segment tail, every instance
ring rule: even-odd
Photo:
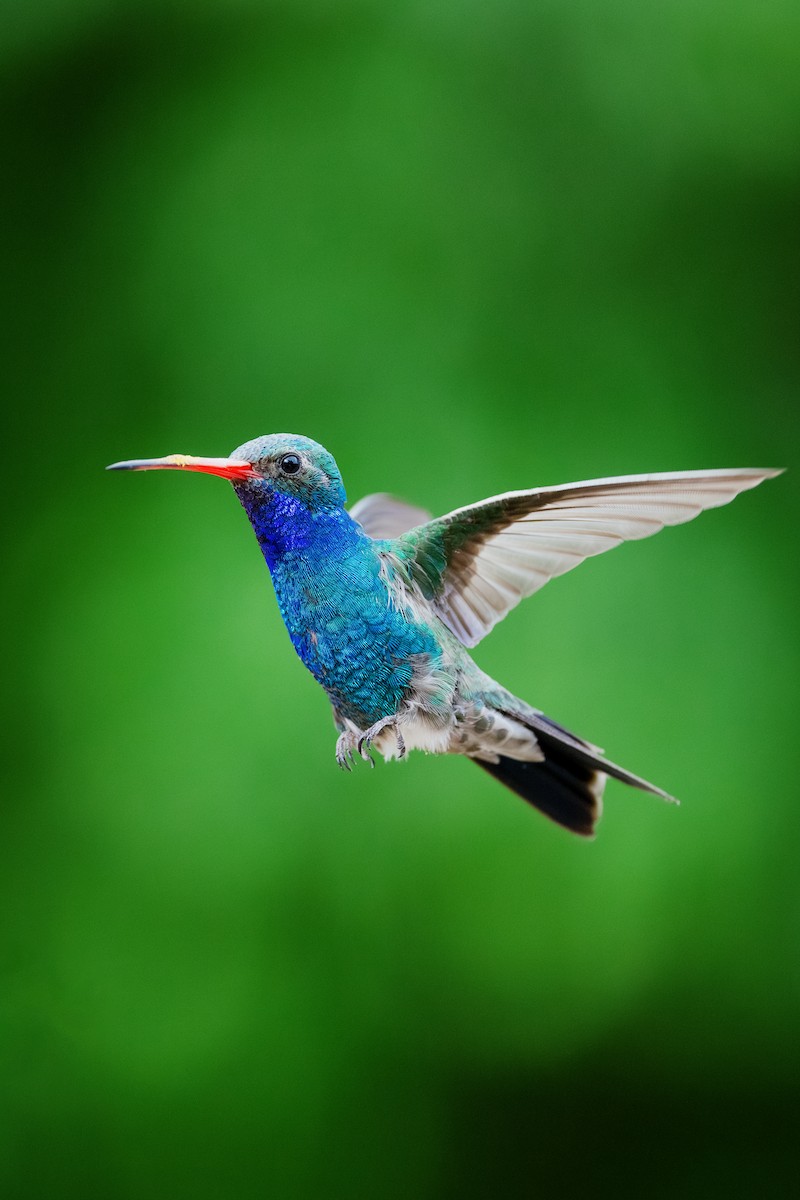
[[[502,756],[495,762],[472,759],[480,766],[552,820],[581,836],[592,837],[602,811],[602,797],[606,781],[609,776],[675,804],[679,802],[661,789],[604,758],[599,748],[577,737],[542,714],[527,708],[523,717],[519,712],[509,711],[505,714],[526,725],[534,731],[544,756],[541,762],[522,761]]]

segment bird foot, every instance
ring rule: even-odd
[[[339,767],[349,772],[352,768],[351,764],[356,761],[356,755],[359,744],[358,736],[350,730],[346,730],[342,732],[337,740],[335,753],[337,763]]]
[[[386,729],[393,726],[397,742],[398,759],[404,758],[407,752],[404,740],[396,724],[396,717],[390,716],[378,721],[362,734],[355,733],[348,729],[342,732],[337,740],[335,754],[337,763],[341,769],[350,771],[358,756],[374,767],[374,761],[369,752],[372,742]]]
[[[406,754],[406,746],[396,722],[395,715],[385,717],[374,724],[362,735],[357,744],[358,751],[362,758],[374,765],[373,761],[369,754],[369,750],[373,741],[387,728],[393,727],[397,743],[398,759],[404,758]]]

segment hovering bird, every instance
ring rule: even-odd
[[[281,614],[299,657],[329,695],[338,732],[336,762],[348,771],[358,755],[371,763],[370,746],[388,759],[403,758],[410,749],[466,755],[550,818],[584,837],[593,835],[607,776],[671,801],[668,793],[603,757],[600,748],[570,732],[484,674],[468,653],[519,601],[590,556],[689,520],[780,473],[774,469],[712,470],[625,476],[505,493],[435,518],[386,494],[369,495],[347,510],[341,475],[331,454],[315,441],[299,435],[277,434],[249,440],[226,458],[169,457],[114,463],[110,470],[191,470],[229,479],[250,520],[271,573]]]

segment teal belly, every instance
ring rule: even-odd
[[[276,591],[284,620],[299,657],[326,691],[339,714],[363,729],[384,717],[394,714],[408,693],[415,667],[439,658],[442,652],[430,627],[411,622],[389,603],[388,590],[376,571],[352,572],[346,579],[314,580],[298,587],[296,575],[289,579],[276,579]]]

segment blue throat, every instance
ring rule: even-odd
[[[242,486],[235,489],[252,525],[266,562],[273,573],[278,569],[285,557],[308,556],[319,567],[328,559],[343,553],[352,552],[359,542],[366,542],[365,535],[344,509],[339,506],[311,509],[296,497],[279,491]]]
[[[310,508],[296,497],[276,490],[242,485],[235,490],[250,520],[271,573],[281,614],[299,657],[328,693],[339,715],[352,719],[361,729],[396,711],[411,682],[415,661],[439,657],[441,652],[430,626],[411,623],[393,604],[376,545],[341,506]]]

